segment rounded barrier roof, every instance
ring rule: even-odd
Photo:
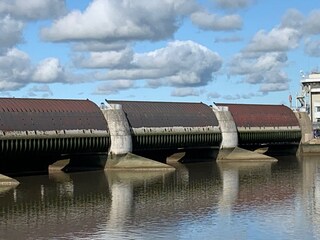
[[[172,127],[176,126],[187,127],[197,127],[214,126],[218,126],[218,122],[216,117],[214,113],[210,107],[202,103],[165,102],[133,101],[108,101],[109,104],[120,104],[122,108],[125,113],[130,124],[133,128],[148,127]]]
[[[10,98],[0,98],[0,131],[35,131],[64,130],[94,129],[97,130],[107,130],[107,123],[99,107],[89,100],[71,100],[49,99]]]
[[[216,106],[227,106],[232,115],[234,119],[235,123],[237,127],[281,127],[299,126],[299,123],[295,115],[291,109],[284,105],[270,105],[248,104],[235,104],[219,103],[215,103]]]

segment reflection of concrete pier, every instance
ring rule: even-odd
[[[111,196],[111,203],[109,217],[106,226],[109,233],[115,232],[119,232],[126,224],[127,220],[131,215],[134,210],[134,187],[139,186],[147,186],[152,183],[156,181],[161,181],[173,172],[163,171],[153,171],[149,172],[143,171],[105,171],[107,178]]]
[[[301,222],[305,223],[311,221],[310,226],[319,226],[320,222],[320,218],[319,214],[320,208],[320,163],[318,156],[302,156],[300,157],[302,169],[302,187],[301,189],[302,193],[302,197],[299,202],[300,208],[309,213],[306,217],[306,215],[301,216]],[[315,236],[320,236],[320,232],[319,228],[309,229],[313,232]],[[311,218],[307,218],[307,216],[311,216]]]
[[[179,234],[174,231],[175,227],[178,229],[184,217],[193,216],[200,221],[204,219],[216,219],[220,220],[211,224],[227,224],[231,214],[252,208],[266,207],[272,201],[281,204],[290,201],[296,201],[296,193],[299,182],[297,175],[282,168],[278,168],[279,163],[254,163],[250,164],[222,162],[218,164],[205,162],[184,164],[175,162],[176,171],[117,171],[111,170],[80,173],[65,173],[53,172],[48,176],[19,177],[20,185],[14,190],[10,190],[2,194],[0,200],[0,206],[1,218],[0,229],[3,238],[13,238],[17,239],[33,237],[34,239],[67,236],[72,233],[75,238],[84,238],[83,232],[100,237],[101,232],[104,237],[113,236],[120,236],[128,232],[134,232],[136,237],[143,236],[147,237],[150,224],[160,219],[164,225],[170,226],[171,234]],[[294,175],[288,177],[288,173]]]
[[[252,162],[248,165],[247,162],[222,162],[218,164],[221,175],[222,181],[222,187],[223,185],[221,197],[219,203],[219,208],[220,214],[225,215],[230,215],[232,212],[233,206],[236,205],[239,198],[240,190],[240,178],[247,176],[254,178],[254,175],[261,177],[261,176],[265,176],[269,178],[271,177],[271,172],[272,162]]]

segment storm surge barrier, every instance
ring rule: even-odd
[[[260,150],[264,153],[285,152],[295,153],[302,139],[310,135],[306,122],[305,113],[295,113],[289,108],[283,105],[226,104],[222,103],[217,103],[210,106],[203,103],[185,102],[164,102],[108,100],[100,107],[88,100],[29,99],[23,98],[0,98],[0,173],[27,173],[44,172],[48,171],[48,166],[61,159],[69,159],[68,163],[62,170],[67,171],[104,169],[107,163],[118,157],[116,161],[121,161],[121,157],[132,154],[166,163],[167,158],[173,154],[180,152],[185,154],[180,160],[184,162],[189,161],[216,160],[221,151],[227,149],[231,150],[238,147],[253,151]],[[248,152],[241,151],[242,156]],[[237,157],[241,153],[237,150]],[[132,155],[127,160],[132,158]]]

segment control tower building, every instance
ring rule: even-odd
[[[301,72],[301,77],[302,75],[301,82],[301,91],[299,95],[297,97],[297,101],[299,101],[300,105],[299,109],[301,110],[299,111],[306,111],[308,114],[313,124],[313,128],[316,129],[320,129],[320,73],[318,72],[312,72],[311,74],[305,75]]]

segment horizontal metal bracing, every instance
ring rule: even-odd
[[[218,128],[213,127],[193,128],[184,128],[177,127],[173,128],[144,128],[134,129],[133,136],[133,150],[167,149],[190,148],[207,148],[219,146],[222,140],[221,133]]]
[[[270,143],[299,143],[299,142],[301,138],[301,131],[299,130],[292,130],[282,131],[276,130],[270,131],[251,131],[245,130],[247,131],[239,131],[239,143],[242,144],[249,144]]]
[[[105,137],[110,135],[109,131],[105,130],[85,129],[77,130],[63,130],[41,131],[1,131],[0,129],[0,140],[3,139],[17,139],[42,138],[68,138],[81,137],[79,138],[86,137]]]
[[[81,152],[106,152],[110,144],[110,138],[106,136],[86,136],[80,137],[62,136],[64,137],[50,138],[26,138],[0,139],[0,152],[2,155],[11,154],[32,153],[43,153],[47,154],[52,153],[59,153],[59,155],[66,154],[76,153]]]
[[[195,133],[218,133],[220,132],[220,128],[216,126],[195,127],[177,127],[173,126],[175,127],[146,127],[136,128],[132,128],[132,134],[138,135],[141,134],[167,134],[176,134]]]
[[[272,132],[275,131],[301,131],[300,126],[274,126],[272,127],[237,127],[237,128],[239,132],[244,132],[248,131],[250,132],[255,131],[260,132],[258,131],[263,131],[263,132],[268,131]]]

